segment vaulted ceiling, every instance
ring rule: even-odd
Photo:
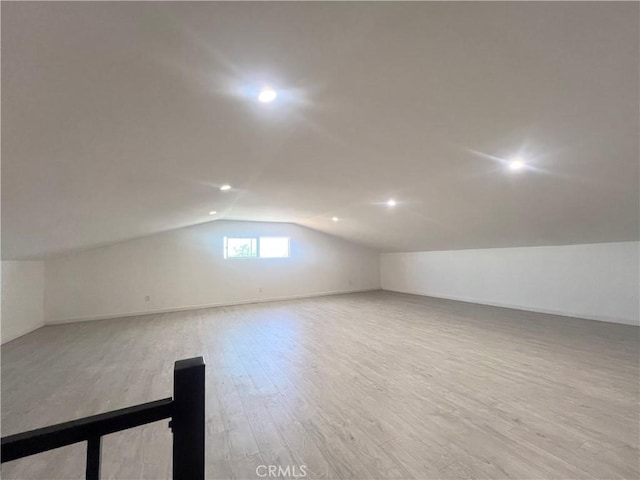
[[[39,258],[217,219],[293,222],[387,251],[431,250],[602,242],[639,239],[639,4],[635,2],[461,2],[409,3],[99,2],[2,2],[2,258]],[[268,105],[256,101],[256,91],[267,84],[278,90],[278,99]],[[515,155],[524,158],[527,167],[515,173],[507,165]],[[218,189],[226,182],[234,187],[226,193]],[[383,204],[393,197],[396,208]]]

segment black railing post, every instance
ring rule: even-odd
[[[205,367],[202,356],[175,362],[174,373],[174,395],[173,414],[171,424],[173,432],[173,480],[204,480],[205,476]]]
[[[88,438],[87,451],[86,476],[86,480],[100,480],[101,458],[101,441],[102,437],[98,436],[96,437]]]

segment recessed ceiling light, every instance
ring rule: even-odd
[[[396,201],[394,199],[390,199],[386,202],[387,206],[392,207],[396,206]]]
[[[516,159],[511,160],[509,164],[509,166],[510,170],[515,171],[521,170],[525,167],[525,163],[523,159],[519,158],[514,158]]]
[[[332,221],[334,222],[338,222],[339,220],[339,218],[334,216],[333,218],[332,216]]]
[[[271,88],[269,87],[264,87],[260,92],[258,96],[258,100],[263,103],[269,103],[273,101],[277,98],[277,92]]]
[[[230,185],[226,184],[224,186],[223,184],[220,188],[221,191],[227,191],[231,189],[232,187]]]
[[[210,210],[209,215],[213,215],[217,214],[217,211],[211,211]]]

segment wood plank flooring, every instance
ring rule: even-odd
[[[639,328],[381,291],[46,327],[2,346],[2,436],[172,395],[173,361],[203,354],[207,365],[207,478],[257,479],[256,468],[261,465],[290,466],[288,479],[306,470],[306,478],[367,479],[464,479],[468,478],[567,479],[639,478]],[[107,436],[103,443],[103,479],[158,479],[171,478],[171,435],[166,422]],[[2,465],[3,479],[83,479],[85,447],[82,443]]]

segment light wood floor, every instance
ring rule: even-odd
[[[639,328],[385,292],[374,292],[46,327],[2,346],[2,435],[170,396],[174,360],[203,354],[207,365],[207,478],[257,479],[256,466],[274,464],[306,467],[307,478],[373,478],[462,479],[468,478],[569,479],[639,478]],[[171,437],[165,421],[109,436],[103,442],[103,478],[133,479],[170,478]],[[3,479],[83,479],[85,445],[79,444],[2,465]]]

